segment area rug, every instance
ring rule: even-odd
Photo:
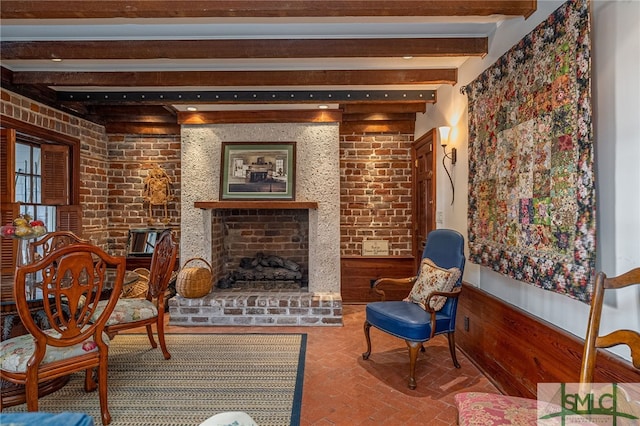
[[[159,349],[151,349],[146,335],[118,335],[111,343],[109,357],[109,407],[112,418],[111,426],[147,426],[152,425],[195,426],[217,413],[229,411],[245,411],[261,426],[278,426],[299,425],[307,334],[173,334],[165,336],[172,358],[165,361]],[[50,412],[70,411],[87,413],[93,416],[96,425],[100,425],[98,392],[86,394],[83,389],[84,374],[73,374],[69,383],[59,391],[40,399],[39,410]],[[6,408],[4,412],[27,411],[24,405]]]

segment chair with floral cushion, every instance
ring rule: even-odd
[[[177,254],[177,245],[174,241],[171,230],[166,229],[160,235],[154,249],[149,272],[147,292],[145,298],[120,298],[107,323],[105,330],[111,339],[120,331],[145,326],[150,343],[153,348],[158,347],[153,335],[152,325],[155,324],[161,349],[165,359],[170,359],[171,356],[166,346],[164,332],[165,294],[175,265]],[[98,311],[105,304],[101,301],[98,306]]]
[[[580,372],[579,393],[597,393],[597,389],[591,389],[591,384],[594,380],[597,352],[599,348],[607,348],[619,345],[625,345],[630,348],[633,366],[640,374],[640,333],[627,329],[621,329],[612,331],[606,335],[600,335],[600,325],[603,307],[604,295],[606,290],[613,291],[632,286],[640,286],[640,268],[636,268],[616,277],[609,278],[602,272],[597,274],[593,292]],[[458,411],[458,425],[463,426],[494,426],[499,425],[536,426],[540,424],[539,413],[538,409],[549,404],[549,402],[506,395],[480,392],[463,392],[455,395],[455,401]],[[640,417],[640,403],[621,399],[624,394],[619,394],[617,401],[618,406],[622,408],[623,402],[636,417]],[[589,422],[587,415],[584,421],[572,423],[584,425],[599,424]]]
[[[445,229],[437,229],[428,234],[418,274],[408,278],[380,278],[373,284],[376,291],[383,296],[383,301],[367,304],[364,331],[368,350],[362,355],[365,360],[369,358],[371,351],[370,329],[372,326],[384,332],[405,340],[409,350],[409,378],[408,385],[410,389],[416,389],[415,373],[416,363],[419,350],[424,351],[423,343],[440,334],[446,334],[454,366],[460,368],[456,357],[454,335],[458,296],[461,290],[461,282],[465,264],[464,247],[464,237],[456,231]],[[408,297],[402,301],[384,301],[383,285],[414,284]]]
[[[89,392],[98,388],[102,423],[107,426],[111,420],[107,402],[107,367],[109,338],[104,332],[105,324],[116,304],[122,287],[125,273],[125,258],[111,256],[98,247],[90,244],[76,243],[55,250],[36,262],[17,268],[15,273],[14,298],[21,321],[29,333],[0,342],[0,379],[24,386],[28,411],[38,411],[38,384],[79,371],[85,371],[85,390]],[[43,312],[47,318],[47,328],[33,318],[29,309],[26,280],[27,274],[35,274],[41,282]],[[103,310],[97,316],[94,307],[108,284],[112,290]],[[107,283],[107,268],[116,269],[115,279]],[[92,372],[97,368],[97,383]]]

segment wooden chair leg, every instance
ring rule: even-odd
[[[366,340],[367,346],[367,351],[362,354],[363,359],[366,360],[368,359],[371,353],[371,346],[370,331],[371,325],[368,321],[364,321],[364,332]]]
[[[164,322],[162,317],[159,317],[159,319],[157,323],[157,330],[158,338],[163,355],[166,360],[170,359],[171,357],[166,345],[164,330]]]
[[[96,390],[98,388],[95,375],[99,375],[99,371],[95,371],[93,370],[95,369],[91,368],[85,370],[85,381],[84,386],[85,392],[92,392]]]
[[[25,390],[27,406],[27,411],[31,412],[38,411],[38,382],[37,377],[35,374],[34,377],[27,377],[25,384]]]
[[[157,347],[157,344],[154,337],[152,327],[151,325],[146,325],[146,327],[148,338],[153,349]]]
[[[456,356],[454,332],[451,332],[447,334],[449,345],[450,352],[452,357],[453,363],[456,368],[461,368],[460,364],[459,364]]]
[[[416,364],[418,353],[422,346],[422,342],[413,342],[407,340],[406,343],[409,349],[410,363],[410,371],[408,387],[412,390],[416,388],[415,373]]]
[[[107,365],[107,361],[108,360],[104,359],[98,368],[98,378],[99,396],[101,413],[101,417],[103,426],[110,424],[111,420],[111,416],[108,407],[108,403],[107,394],[108,390],[107,383],[107,376],[108,372]]]

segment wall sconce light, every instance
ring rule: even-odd
[[[447,154],[446,150],[449,140],[449,135],[452,127],[446,126],[441,126],[443,127],[438,127],[438,131],[441,145],[443,149],[444,154],[442,163],[450,181],[452,189],[452,197],[451,206],[454,202],[455,190],[451,175],[448,169],[447,169],[445,161],[447,158],[451,160],[452,167],[456,163],[457,159],[457,151],[455,147],[451,149],[450,153]]]
[[[452,165],[455,165],[457,158],[457,151],[455,147],[451,149],[451,151],[448,155],[446,151],[446,146],[448,145],[450,130],[451,132],[451,128],[447,126],[443,126],[438,128],[440,139],[441,146],[443,147],[444,153],[445,158],[451,159]]]

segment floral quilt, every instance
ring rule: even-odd
[[[471,261],[518,280],[589,303],[594,274],[595,254],[595,189],[593,155],[591,98],[590,29],[588,0],[569,0],[464,89],[469,98],[469,241]]]

